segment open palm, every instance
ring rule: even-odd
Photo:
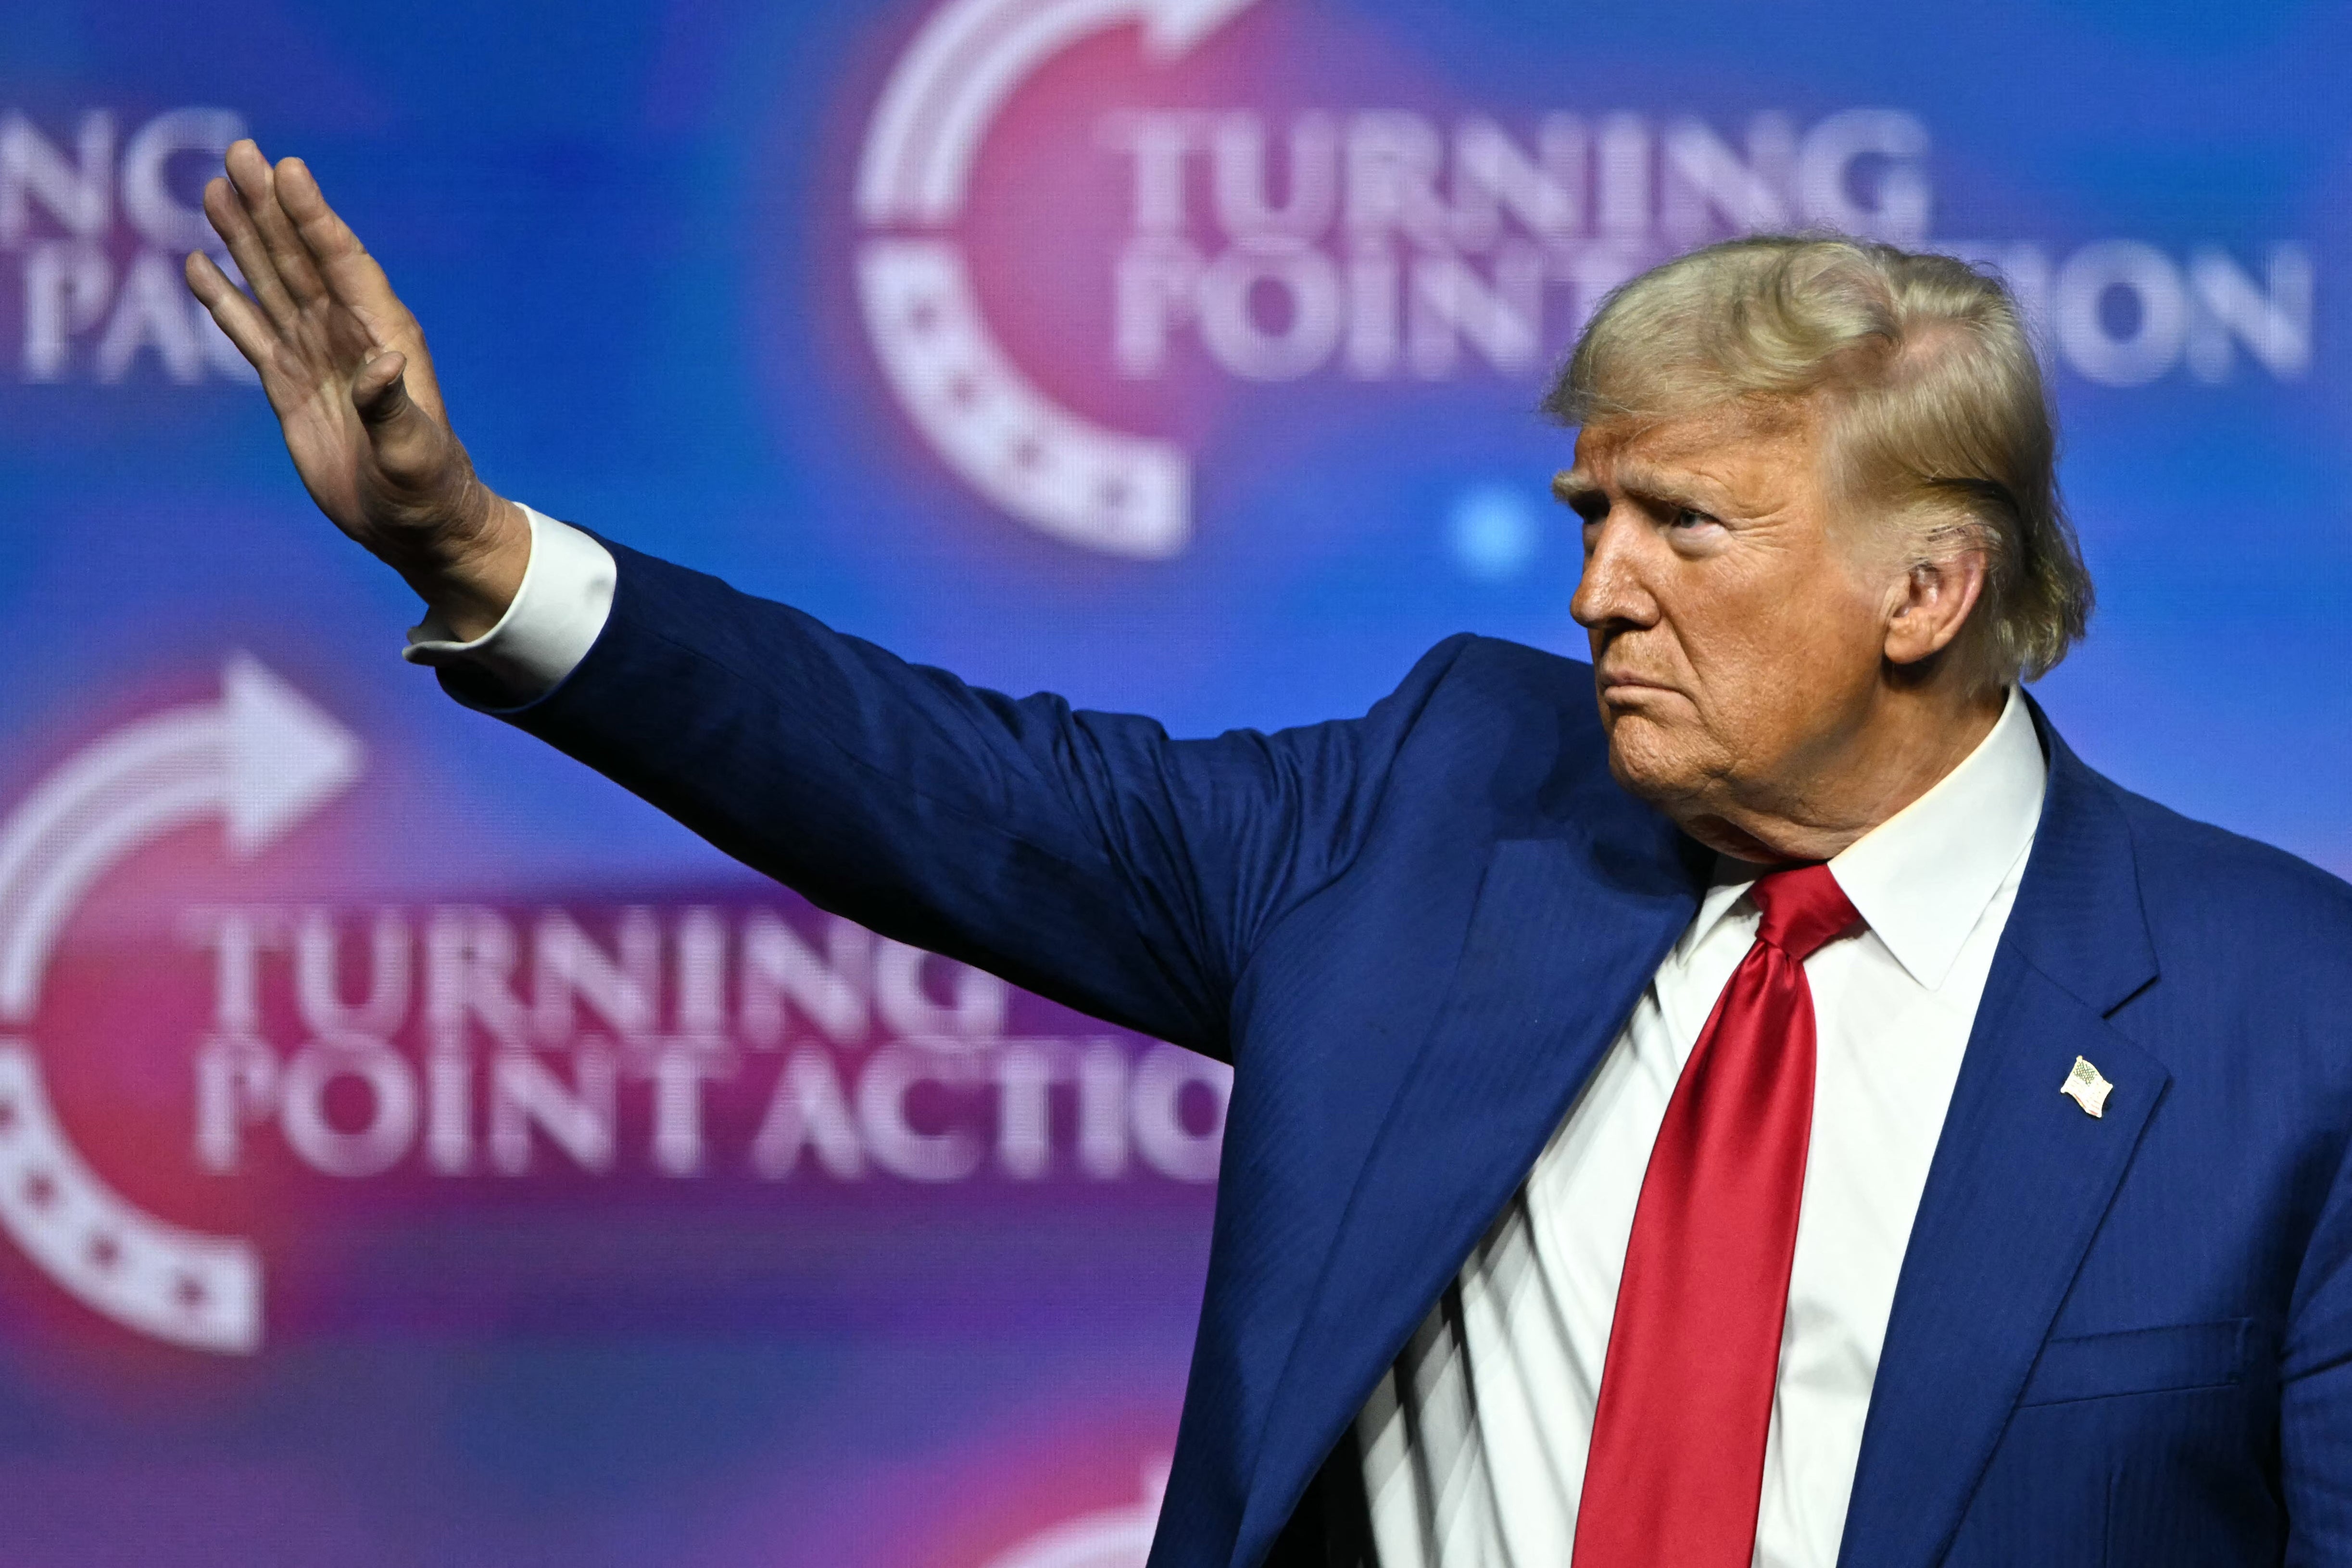
[[[421,330],[373,256],[325,201],[306,166],[290,157],[273,167],[249,139],[228,150],[226,177],[210,182],[204,207],[251,291],[249,298],[209,256],[198,251],[186,260],[188,287],[257,371],[300,478],[320,508],[347,534],[406,576],[429,601],[467,601],[478,588],[502,606],[496,580],[510,576],[520,517],[477,479],[465,449],[449,426]]]

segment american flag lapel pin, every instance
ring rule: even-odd
[[[2075,1101],[2085,1113],[2095,1118],[2103,1117],[2105,1104],[2113,1086],[2087,1059],[2078,1055],[2062,1087],[2061,1092]]]

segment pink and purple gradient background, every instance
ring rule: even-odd
[[[1118,107],[1297,109],[1690,113],[1728,131],[1758,111],[1899,106],[1934,129],[1938,234],[2074,244],[2123,233],[2165,246],[2305,245],[2319,267],[2314,365],[2306,377],[2108,388],[2061,374],[2070,495],[2104,598],[2095,636],[2039,694],[2090,762],[2174,805],[2351,872],[2352,413],[2334,259],[2352,252],[2352,106],[2336,88],[2352,37],[2329,8],[1993,4],[1906,18],[1849,3],[1769,21],[1733,5],[1602,8],[1263,0],[1176,65],[1147,64],[1130,30],[1093,37],[1048,64],[1007,106],[981,157],[964,239],[992,324],[1033,380],[1107,423],[1181,439],[1201,465],[1199,538],[1171,562],[1116,561],[1067,549],[992,512],[928,453],[877,375],[852,295],[850,177],[874,94],[929,5],[859,8],[683,0],[540,14],[420,0],[395,18],[284,0],[259,7],[42,1],[0,31],[0,101],[57,137],[92,107],[127,125],[185,103],[235,106],[275,152],[304,152],[429,327],[451,406],[491,482],[534,505],[801,604],[845,628],[988,684],[1159,714],[1182,733],[1360,712],[1433,640],[1465,627],[1571,650],[1575,534],[1539,508],[1567,438],[1533,417],[1534,377],[1244,385],[1181,353],[1163,380],[1125,381],[1109,367],[1108,258],[1126,224],[1126,166],[1095,134]],[[182,933],[197,904],[562,906],[599,921],[625,904],[800,906],[563,758],[449,703],[392,654],[415,606],[310,510],[257,392],[231,382],[171,386],[150,357],[121,384],[22,385],[0,353],[0,591],[16,656],[0,666],[0,814],[79,747],[145,714],[215,696],[224,657],[248,649],[362,737],[362,778],[250,863],[232,864],[209,825],[154,844],[104,880],[68,925],[37,1027],[62,1118],[107,1180],[168,1218],[257,1236],[271,1279],[264,1350],[226,1360],[143,1342],[92,1314],[0,1245],[0,1564],[815,1564],[827,1568],[975,1568],[1068,1518],[1133,1508],[1171,1444],[1206,1252],[1211,1190],[1169,1180],[761,1181],[731,1168],[686,1181],[648,1173],[644,1098],[624,1092],[618,1170],[591,1177],[551,1157],[531,1176],[327,1178],[263,1146],[228,1176],[194,1163],[191,1050],[210,1006],[208,959]],[[1458,497],[1497,487],[1526,498],[1537,528],[1516,576],[1464,572],[1446,533]],[[1019,998],[1016,1032],[1092,1037],[1101,1027]],[[19,258],[0,253],[0,350],[21,339]],[[713,1105],[739,1148],[751,1103]]]

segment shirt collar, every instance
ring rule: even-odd
[[[1908,806],[1865,834],[1828,862],[1832,873],[1866,924],[1915,981],[1928,990],[1939,989],[1969,935],[2032,841],[2045,792],[2047,768],[2026,704],[2014,685],[1992,730],[1963,761]],[[1695,946],[1729,912],[1754,879],[1750,869],[1725,861],[1685,941]]]

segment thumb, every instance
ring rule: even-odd
[[[422,416],[407,393],[404,382],[405,357],[398,350],[386,350],[367,361],[354,379],[351,394],[361,419],[379,436],[406,418]]]
[[[352,382],[352,396],[377,465],[386,477],[402,487],[432,493],[447,478],[454,447],[444,428],[409,395],[404,380],[405,357],[397,350],[387,350],[366,363]]]

